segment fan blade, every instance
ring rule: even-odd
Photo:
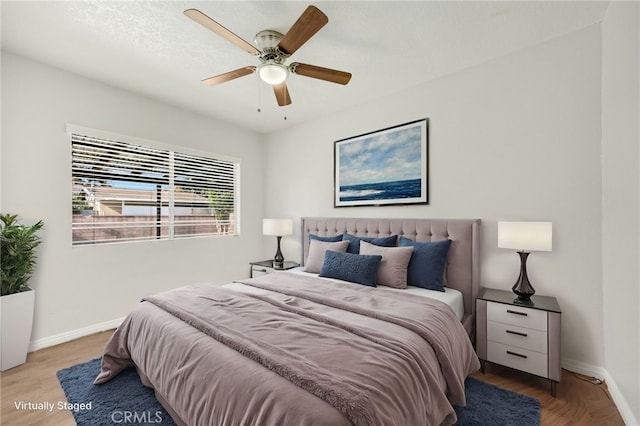
[[[292,73],[300,75],[323,80],[340,84],[345,85],[351,80],[351,73],[317,66],[295,62],[290,65],[289,68]]]
[[[286,82],[281,83],[273,86],[274,93],[276,97],[279,106],[285,106],[291,104],[291,98],[289,94]]]
[[[229,41],[252,55],[259,55],[261,52],[252,45],[212,19],[197,9],[188,9],[183,12],[186,16]]]
[[[328,17],[321,11],[314,6],[308,6],[307,8],[280,41],[278,45],[279,50],[286,55],[291,55],[325,25],[328,23]]]
[[[202,80],[203,83],[209,86],[212,86],[227,82],[237,78],[245,76],[251,74],[255,71],[256,67],[254,66],[249,66],[241,68],[215,76]]]

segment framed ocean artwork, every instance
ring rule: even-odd
[[[411,204],[428,204],[428,119],[422,119],[336,141],[334,145],[334,207]]]

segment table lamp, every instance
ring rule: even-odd
[[[291,235],[293,232],[293,223],[292,219],[263,219],[263,235],[271,235],[277,237],[277,250],[273,262],[274,269],[284,269],[284,258],[281,249],[280,244],[282,236],[287,235]]]
[[[498,222],[498,248],[515,249],[520,256],[521,264],[520,273],[518,278],[512,289],[522,303],[530,303],[530,297],[535,294],[535,290],[531,284],[527,275],[526,261],[530,251],[552,251],[552,222]]]

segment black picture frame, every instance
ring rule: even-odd
[[[343,139],[334,142],[334,207],[374,206],[412,204],[429,204],[428,141],[429,119],[425,118]]]

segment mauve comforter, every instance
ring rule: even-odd
[[[428,425],[453,424],[457,418],[451,404],[465,405],[464,379],[480,365],[466,332],[449,307],[438,301],[355,284],[331,282],[298,274],[278,273],[243,281],[248,290],[241,292],[207,284],[191,285],[146,298],[126,319],[107,344],[96,384],[104,383],[128,366],[135,364],[144,382],[154,388],[158,397],[179,424],[202,425]]]

